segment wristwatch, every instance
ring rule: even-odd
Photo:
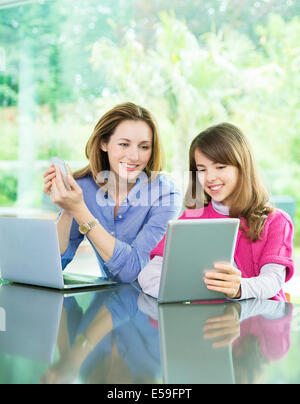
[[[94,227],[98,224],[99,224],[99,221],[97,219],[93,219],[93,220],[86,223],[80,224],[78,229],[81,234],[85,235]]]

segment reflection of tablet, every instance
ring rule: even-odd
[[[233,303],[209,304],[180,304],[175,304],[159,305],[159,330],[161,357],[163,376],[163,383],[168,384],[234,384],[234,372],[233,368],[231,346],[213,348],[213,340],[204,338],[204,326],[207,319],[225,315],[225,306]]]
[[[167,230],[163,264],[161,280],[158,299],[159,303],[201,300],[212,300],[225,298],[223,294],[208,290],[203,280],[204,276],[203,271],[213,268],[214,262],[229,262],[233,264],[235,245],[239,227],[239,219],[194,219],[170,221]]]

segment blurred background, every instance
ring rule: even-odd
[[[62,0],[17,1],[0,0],[0,214],[37,214],[53,210],[48,197],[44,195],[42,175],[51,156],[58,156],[66,160],[74,171],[86,163],[84,152],[85,145],[99,117],[117,103],[131,101],[150,109],[158,122],[166,154],[167,170],[181,183],[183,171],[188,170],[187,158],[190,142],[203,128],[222,121],[229,121],[240,127],[250,139],[267,186],[278,205],[283,204],[293,218],[296,230],[295,244],[297,252],[300,247],[300,58],[300,2],[296,0]]]

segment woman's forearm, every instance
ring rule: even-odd
[[[115,244],[115,238],[107,232],[101,224],[99,224],[92,228],[88,233],[88,237],[104,261],[108,261],[113,255]],[[71,212],[72,217],[75,219],[78,225],[89,222],[95,219],[94,217],[85,204],[80,207],[81,208],[75,210]]]
[[[61,255],[64,254],[67,249],[69,244],[70,232],[72,224],[73,216],[68,212],[64,210],[63,210],[61,215],[57,223],[57,229],[59,242],[60,252]]]

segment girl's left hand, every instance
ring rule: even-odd
[[[84,205],[84,201],[83,194],[82,190],[73,177],[69,166],[67,166],[68,172],[66,179],[72,190],[67,190],[65,186],[63,181],[61,172],[59,168],[56,171],[56,177],[52,179],[52,186],[50,194],[51,201],[66,211],[72,214],[72,213],[80,210]]]
[[[226,295],[227,297],[232,299],[241,297],[241,271],[231,265],[227,263],[216,263],[214,266],[214,270],[209,270],[205,272],[205,276],[204,281],[208,289],[215,291],[220,292]]]

